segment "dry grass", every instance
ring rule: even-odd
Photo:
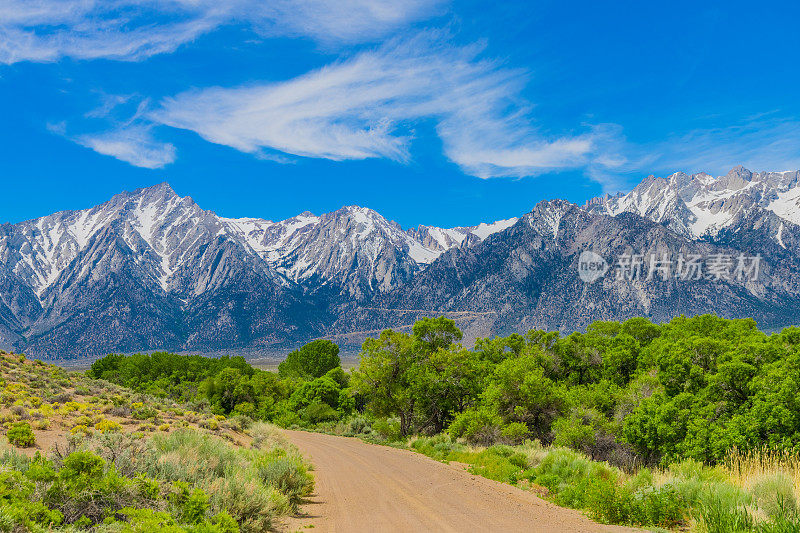
[[[783,477],[791,483],[795,499],[800,500],[800,454],[788,450],[778,451],[765,448],[749,452],[741,452],[735,448],[729,453],[724,466],[730,477],[730,481],[735,485],[752,492],[764,479],[779,476]]]

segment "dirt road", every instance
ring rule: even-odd
[[[302,510],[305,516],[291,519],[286,525],[288,531],[308,530],[339,533],[364,532],[581,532],[632,531],[626,528],[596,524],[577,511],[562,508],[541,499],[531,493],[468,473],[460,466],[443,464],[411,451],[367,444],[357,439],[296,431],[285,431],[289,438],[315,466],[316,492]]]

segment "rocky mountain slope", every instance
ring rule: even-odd
[[[108,202],[88,210],[63,212],[21,223],[0,225],[0,348],[25,350],[32,356],[66,358],[153,349],[274,353],[321,335],[357,345],[364,336],[385,327],[405,327],[419,316],[442,313],[457,319],[470,338],[540,327],[569,331],[599,319],[619,319],[642,314],[661,321],[675,315],[715,312],[724,316],[753,316],[767,328],[796,322],[800,307],[800,172],[752,173],[738,166],[725,176],[673,174],[667,178],[648,177],[628,194],[594,199],[582,207],[563,201],[542,202],[522,217],[472,227],[442,228],[423,226],[406,230],[367,207],[348,207],[318,216],[306,212],[285,221],[222,218],[197,206],[191,198],[179,196],[166,184],[117,195]],[[730,275],[719,279],[704,272],[702,279],[683,280],[676,274],[647,277],[651,257],[728,257]],[[608,273],[595,283],[585,283],[578,274],[580,255],[589,249],[608,263]],[[738,257],[759,257],[760,272],[756,279],[738,279],[733,275]],[[640,256],[642,276],[634,279],[619,278],[620,256]]]
[[[375,295],[401,286],[449,247],[474,245],[493,232],[502,230],[509,222],[454,229],[423,227],[407,232],[371,209],[350,206],[318,217],[307,213],[279,222],[257,219],[226,219],[198,207],[191,198],[178,196],[166,183],[114,196],[110,201],[88,210],[64,212],[0,228],[0,347],[24,349],[33,355],[50,356],[98,355],[111,350],[126,351],[164,347],[172,349],[209,350],[248,346],[254,348],[299,341],[324,332],[332,307],[344,302],[367,302]]]
[[[666,225],[678,233],[692,239],[712,239],[725,228],[737,228],[743,226],[743,220],[755,212],[765,212],[773,215],[770,219],[775,222],[770,237],[783,247],[782,235],[786,222],[800,225],[800,172],[796,171],[754,173],[740,166],[731,170],[727,175],[717,178],[704,173],[689,176],[681,171],[663,179],[650,175],[628,194],[592,199],[586,206],[589,210],[614,216],[624,212],[630,212]]]

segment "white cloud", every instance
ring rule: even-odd
[[[114,129],[98,133],[70,136],[66,134],[66,126],[62,123],[49,126],[50,131],[63,136],[83,146],[91,149],[101,154],[111,156],[134,166],[151,169],[161,168],[173,162],[176,157],[176,149],[174,145],[158,141],[152,134],[153,125],[137,124],[125,124]]]
[[[653,165],[660,169],[672,169],[693,172],[703,171],[715,174],[723,174],[736,165],[741,164],[752,170],[800,170],[800,121],[770,114],[730,124],[720,127],[695,129],[686,134],[674,136],[664,141],[636,147],[637,151],[654,154]]]
[[[189,91],[162,101],[161,107],[148,115],[155,122],[196,132],[206,140],[258,155],[266,149],[301,156],[339,160],[383,157],[401,161],[408,160],[414,125],[423,120],[435,122],[446,155],[466,172],[480,177],[532,175],[546,170],[581,167],[594,161],[596,132],[548,139],[534,128],[529,117],[529,105],[519,97],[527,75],[521,71],[502,68],[497,62],[479,59],[480,47],[457,48],[446,44],[429,32],[410,40],[396,41],[287,81],[232,88],[211,88]]]
[[[256,28],[263,33],[298,36],[307,36],[323,43],[346,43],[363,42],[385,35],[392,30],[426,18],[440,11],[445,4],[444,0],[270,0],[254,4],[248,8]]]
[[[324,44],[366,42],[383,36],[396,28],[430,16],[440,8],[444,0],[411,0],[400,2],[388,0],[67,0],[5,0],[0,6],[0,63],[11,64],[22,61],[55,61],[63,57],[136,61],[158,54],[172,52],[182,45],[227,24],[244,24],[263,36],[285,35],[310,37]]]
[[[48,130],[54,133],[101,154],[111,156],[135,166],[150,169],[162,168],[176,160],[176,149],[174,145],[157,140],[153,134],[154,124],[142,117],[149,105],[149,100],[136,95],[116,95],[100,93],[100,106],[84,114],[84,119],[80,121],[78,127],[84,130],[91,129],[93,133],[74,134],[68,131],[67,123],[63,121],[48,125]]]
[[[587,175],[603,185],[604,193],[630,190],[647,174],[668,175],[677,171],[689,173],[707,172],[712,175],[722,175],[732,168],[740,164],[753,171],[779,171],[800,169],[800,121],[769,113],[741,120],[715,118],[726,125],[712,128],[696,128],[684,133],[670,135],[664,139],[637,143],[626,139],[619,125],[605,125],[595,129],[594,143],[597,156],[593,162],[587,166]]]

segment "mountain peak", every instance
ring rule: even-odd
[[[730,170],[725,176],[717,179],[713,186],[714,190],[739,190],[747,186],[751,181],[753,176],[752,172],[740,165]]]
[[[741,165],[732,168],[726,175],[715,178],[703,172],[689,176],[682,172],[673,173],[666,181],[651,175],[644,179],[629,193],[619,198],[598,198],[586,203],[586,208],[593,211],[599,211],[613,216],[625,212],[632,212],[656,222],[665,224],[675,231],[690,238],[713,237],[724,228],[735,225],[740,217],[758,210],[771,211],[786,222],[800,223],[800,172],[752,172]],[[773,237],[778,243],[781,237],[777,233]]]
[[[178,196],[169,183],[165,181],[151,186],[136,189],[128,194],[132,197],[137,197],[141,196],[146,197],[174,197]]]

